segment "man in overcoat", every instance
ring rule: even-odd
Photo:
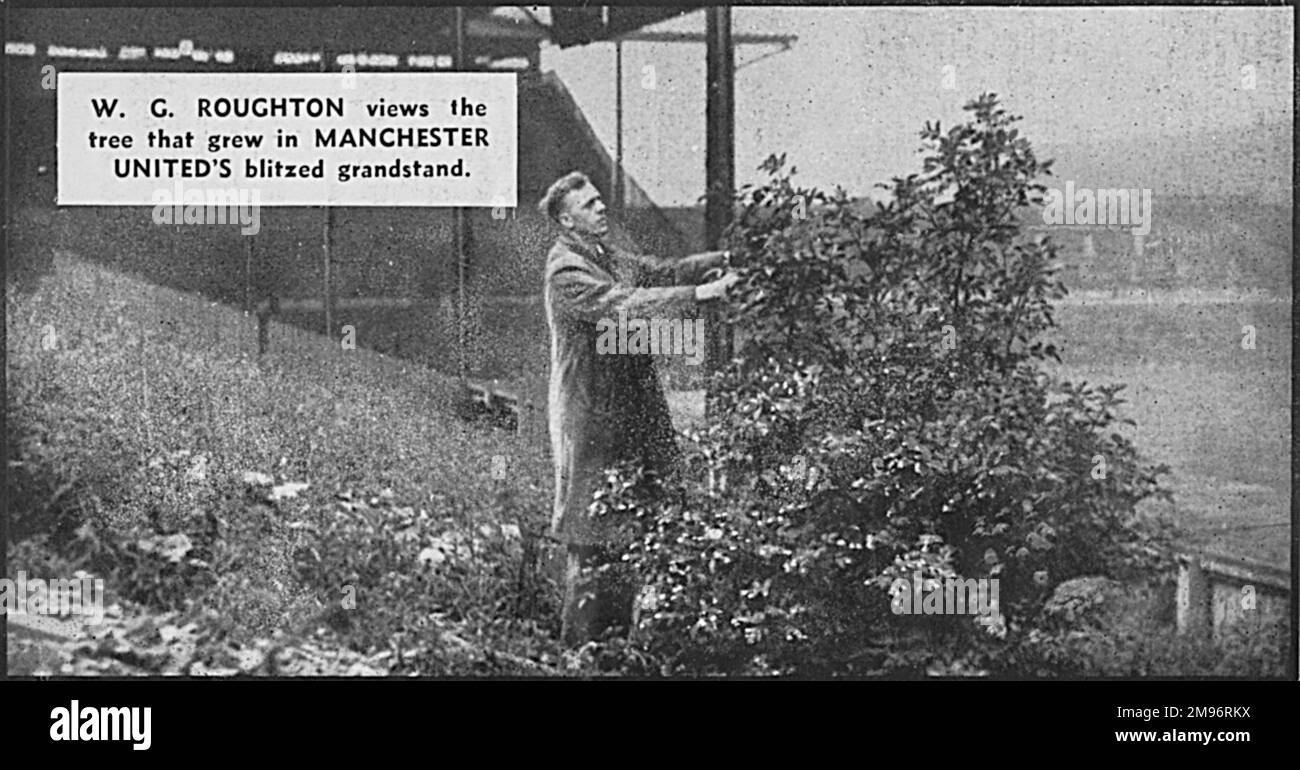
[[[704,322],[705,304],[723,298],[738,276],[730,272],[702,284],[706,274],[727,264],[728,252],[708,252],[674,260],[630,253],[607,242],[610,229],[605,205],[598,190],[587,176],[575,171],[555,181],[539,204],[539,209],[563,230],[548,255],[544,283],[544,299],[551,340],[548,416],[556,483],[551,534],[567,546],[562,632],[565,644],[578,645],[595,637],[608,626],[630,626],[635,589],[604,574],[597,568],[613,559],[609,524],[589,514],[589,506],[606,468],[628,460],[663,475],[671,474],[680,456],[668,408],[651,355],[625,353],[597,343],[603,329],[634,319],[647,323]]]

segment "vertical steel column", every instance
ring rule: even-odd
[[[253,236],[244,235],[244,253],[245,259],[243,275],[243,296],[242,307],[245,317],[253,312],[252,288]]]
[[[467,328],[467,296],[466,285],[467,269],[466,236],[467,221],[464,207],[455,207],[453,214],[453,231],[454,247],[457,260],[457,290],[458,294],[457,309],[458,339],[458,374],[462,381],[466,379],[468,371]],[[454,32],[454,47],[452,67],[454,71],[466,71],[466,15],[464,7],[458,5],[455,9]]]
[[[325,219],[323,227],[323,243],[322,241],[324,267],[323,272],[323,297],[324,329],[326,337],[331,337],[333,333],[333,303],[332,280],[332,261],[331,246],[334,214],[332,206],[326,204]]]
[[[705,232],[707,249],[721,248],[723,233],[732,220],[732,195],[735,185],[734,160],[734,56],[731,31],[731,15],[729,6],[714,6],[706,9],[706,77],[707,81],[706,106],[706,195]],[[708,371],[715,371],[730,359],[732,347],[731,329],[721,329],[716,321],[708,328],[706,353]]]
[[[322,237],[323,261],[323,309],[325,332],[327,338],[332,337],[333,331],[332,255],[332,238],[334,214],[333,208],[327,201],[325,208],[325,214]],[[320,72],[329,72],[329,47],[322,46],[321,53]]]
[[[0,157],[6,170],[12,169],[12,111],[15,103],[12,72],[14,68],[6,66],[0,73],[0,113],[2,117],[5,140]],[[6,175],[4,184],[0,189],[0,205],[4,235],[3,239],[6,249],[4,260],[0,262],[0,271],[6,272],[6,285],[8,285],[8,271],[13,263],[9,260],[8,237],[13,231],[13,212],[18,208],[12,203],[10,177]],[[0,542],[6,546],[0,550],[0,569],[6,577],[8,573],[7,555],[9,540],[9,494],[0,496]],[[7,664],[0,668],[0,681],[8,678],[8,612],[0,613],[0,654]],[[0,13],[0,38],[8,42],[7,13]],[[41,55],[39,46],[35,56],[36,72],[42,72]],[[7,349],[4,355],[6,374],[9,370]],[[3,388],[8,398],[8,376]]]
[[[624,182],[623,105],[623,71],[622,40],[615,40],[616,111],[616,155],[612,196],[615,206],[615,210],[621,215],[624,209]]]

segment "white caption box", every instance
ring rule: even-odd
[[[511,207],[517,206],[517,82],[515,73],[287,73],[283,74],[61,73],[58,78],[58,204],[63,205],[149,205],[181,203],[177,196],[227,192],[269,206],[332,205]]]

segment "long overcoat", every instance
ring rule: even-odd
[[[565,230],[549,253],[545,272],[544,299],[551,340],[551,367],[548,398],[548,418],[555,475],[552,533],[559,540],[572,544],[595,545],[609,542],[609,527],[587,511],[606,467],[629,459],[661,472],[670,472],[680,456],[666,401],[651,355],[598,353],[597,341],[601,319],[703,319],[706,313],[695,297],[695,283],[722,261],[718,255],[702,255],[674,260],[634,254],[592,237]]]

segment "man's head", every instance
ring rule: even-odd
[[[604,236],[610,231],[606,214],[607,209],[600,192],[585,174],[575,171],[564,176],[551,185],[539,203],[541,212],[566,229],[587,235]]]

